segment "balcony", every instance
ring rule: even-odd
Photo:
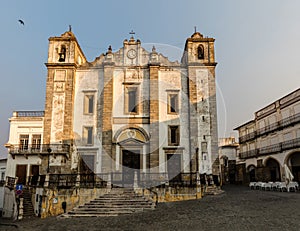
[[[281,127],[282,128],[289,126],[291,126],[295,124],[300,122],[300,113],[298,113],[294,115],[286,118],[280,121]]]
[[[250,150],[245,152],[240,153],[240,158],[245,159],[249,158],[256,157],[258,153],[257,152],[258,150],[256,149],[252,149],[254,150]]]
[[[270,145],[259,149],[259,155],[266,155],[276,153],[281,152],[281,143],[277,143],[279,144]]]
[[[286,118],[278,122],[273,123],[243,136],[239,137],[239,143],[244,143],[248,141],[252,140],[256,138],[278,130],[283,129],[289,126],[292,126],[298,123],[300,123],[300,113],[298,113],[294,115]]]
[[[300,147],[300,138],[296,138],[296,139],[291,140],[272,145],[266,146],[258,149],[254,149],[249,151],[243,152],[240,153],[240,158],[244,159],[261,156],[279,153],[284,151]]]
[[[280,123],[276,122],[274,123],[273,123],[262,128],[257,130],[257,136],[261,136],[267,134],[276,130],[280,128]]]
[[[55,155],[62,154],[68,154],[70,150],[70,145],[66,144],[47,144],[23,145],[25,144],[21,145],[17,144],[19,145],[12,145],[6,146],[9,148],[9,152],[13,157],[13,159],[15,155],[25,155],[23,156],[32,155],[47,155],[51,154]]]
[[[44,111],[15,111],[14,114],[15,117],[44,117]]]
[[[256,132],[255,131],[248,134],[240,137],[239,138],[239,143],[244,143],[244,142],[252,140],[256,138]]]

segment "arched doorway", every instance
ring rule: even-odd
[[[254,165],[250,165],[248,168],[250,182],[255,182],[256,180],[256,169]]]
[[[280,181],[280,167],[279,162],[272,158],[269,158],[266,162],[266,173],[265,171],[266,176],[266,180],[269,181],[275,182],[276,181]]]
[[[298,181],[299,183],[300,179],[300,152],[297,152],[293,153],[290,157],[290,164],[287,165],[291,166],[291,170],[294,177],[294,180],[292,181]]]
[[[149,142],[148,144],[149,137],[143,129],[136,126],[129,127],[125,127],[118,130],[115,136],[116,146],[116,161],[115,170],[117,171],[120,178],[118,178],[119,184],[122,184],[123,187],[132,187],[134,184],[135,174],[137,174],[137,184],[140,180],[140,174],[144,171],[146,171],[147,165],[147,154],[148,148]],[[114,182],[114,179],[111,180]],[[119,175],[121,172],[121,176]]]

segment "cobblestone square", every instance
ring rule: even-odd
[[[155,210],[131,215],[127,215],[115,217],[104,217],[57,219],[56,217],[52,217],[44,219],[37,218],[13,222],[5,219],[1,219],[0,230],[51,230],[55,231],[62,230],[144,230],[239,230],[300,230],[300,192],[294,193],[251,190],[247,187],[241,186],[227,186],[223,188],[224,193],[216,196],[207,196],[200,200],[196,200],[168,203],[160,203]]]

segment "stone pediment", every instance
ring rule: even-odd
[[[120,142],[117,143],[121,146],[140,146],[145,144],[146,143],[139,140],[133,138],[129,138]]]
[[[128,42],[124,41],[124,46],[115,52],[113,52],[110,45],[106,53],[102,53],[100,56],[96,57],[94,61],[87,64],[85,66],[94,67],[99,67],[106,64],[112,64],[118,66],[147,66],[152,63],[158,64],[162,66],[180,66],[180,63],[178,61],[172,62],[167,57],[160,53],[157,53],[155,47],[152,48],[152,51],[148,51],[142,47],[140,41],[136,42]]]

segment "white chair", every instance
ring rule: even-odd
[[[262,190],[261,189],[263,188],[265,183],[261,182],[257,182],[256,185],[256,189]]]
[[[280,182],[280,183],[278,187],[281,192],[287,191],[287,186],[285,182]]]
[[[281,182],[273,182],[271,188],[273,191],[278,191],[279,190],[279,186]]]
[[[255,189],[256,187],[256,182],[250,182],[249,185],[250,189]]]
[[[267,192],[267,190],[270,191],[271,191],[272,186],[273,182],[266,182],[268,183],[264,183],[263,188],[264,186],[264,190],[266,190]]]
[[[287,186],[287,191],[290,192],[291,190],[295,192],[297,192],[298,188],[299,190],[299,186],[298,182],[289,182],[289,184]]]

